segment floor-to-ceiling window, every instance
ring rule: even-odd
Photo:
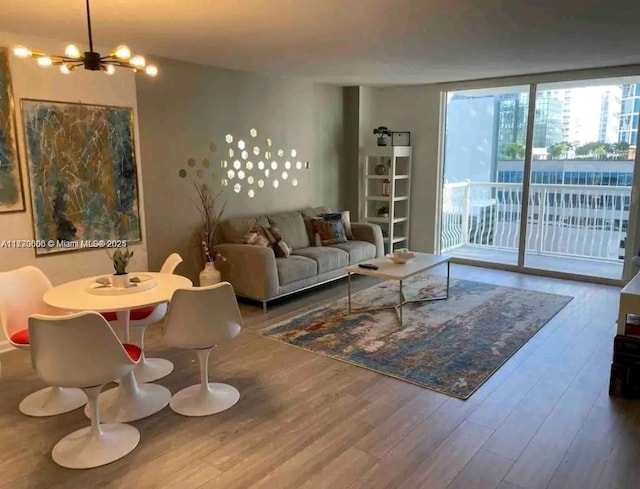
[[[440,243],[442,251],[458,257],[477,261],[506,264],[526,268],[613,279],[621,279],[630,217],[631,193],[640,108],[640,77],[551,83],[516,87],[448,92],[444,148],[444,176]]]

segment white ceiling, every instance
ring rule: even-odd
[[[445,0],[93,0],[91,4],[95,44],[103,46],[125,43],[138,52],[229,68],[308,78],[327,83],[374,85],[425,83],[640,63],[640,1],[634,0]],[[0,30],[61,39],[61,52],[66,42],[75,42],[86,48],[85,0],[0,0]]]

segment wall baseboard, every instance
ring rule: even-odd
[[[1,340],[0,343],[0,354],[6,352],[11,351],[15,349],[8,340]]]

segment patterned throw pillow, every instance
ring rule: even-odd
[[[335,214],[334,217],[314,218],[311,222],[314,233],[316,236],[316,245],[319,238],[321,246],[327,246],[339,243],[343,243],[347,241],[340,214]]]
[[[290,254],[290,250],[287,244],[282,239],[282,235],[279,229],[275,227],[268,227],[257,224],[243,236],[242,243],[258,246],[267,247],[272,247],[276,256],[279,257],[288,257]]]
[[[246,244],[264,247],[267,247],[271,244],[265,232],[263,226],[256,224],[242,237],[241,242],[244,244]]]
[[[272,226],[268,228],[267,227],[266,231],[272,246],[277,257],[286,257],[290,256],[291,251],[288,245],[283,239],[282,232],[276,227]]]
[[[341,219],[345,235],[347,240],[354,240],[353,234],[350,221],[350,211],[346,210],[338,213],[326,213],[321,216],[326,220],[337,219],[338,217]]]

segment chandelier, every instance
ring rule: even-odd
[[[137,72],[144,72],[151,77],[155,77],[159,71],[155,65],[147,64],[145,58],[140,55],[133,55],[128,47],[124,45],[119,46],[108,55],[104,56],[93,50],[93,44],[89,0],[86,0],[86,7],[89,45],[89,51],[81,52],[77,46],[71,44],[66,47],[64,55],[48,55],[41,51],[21,46],[14,47],[14,55],[20,58],[34,57],[40,67],[59,66],[62,74],[68,74],[81,66],[88,70],[95,71],[102,71],[111,76],[117,67],[129,68]]]

